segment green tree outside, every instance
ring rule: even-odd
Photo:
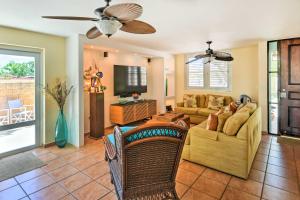
[[[24,63],[17,63],[13,61],[11,61],[11,62],[5,65],[4,67],[0,68],[0,77],[17,77],[17,78],[34,76],[34,62],[32,61]]]

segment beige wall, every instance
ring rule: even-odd
[[[200,90],[187,90],[185,87],[185,55],[181,54],[176,56],[176,65],[175,63],[176,69],[176,100],[178,101],[182,100],[183,94],[188,93],[209,93],[218,94],[229,95],[237,99],[239,98],[240,94],[246,94],[258,101],[258,46],[254,45],[256,46],[251,46],[242,48],[232,49],[231,52],[234,59],[232,63],[232,89],[229,91],[222,91]]]
[[[267,66],[267,41],[260,41],[258,45],[258,58],[259,68],[258,72],[259,76],[259,90],[258,88],[259,94],[259,103],[262,109],[262,130],[266,132],[268,131],[268,121],[267,123],[268,117],[268,105],[267,99],[268,95],[267,90],[268,92],[268,85],[267,87],[268,82],[267,71],[268,67]]]
[[[0,27],[0,44],[4,44],[21,46],[30,47],[36,48],[41,50],[44,54],[43,84],[47,82],[51,83],[56,77],[65,77],[65,38],[61,37],[44,34],[22,30],[5,27]],[[53,142],[55,134],[54,131],[55,123],[57,115],[57,108],[54,101],[52,99],[46,98],[45,103],[45,108],[44,112],[45,118],[43,141],[41,141],[45,144]]]
[[[110,122],[110,104],[118,102],[118,97],[114,95],[114,78],[113,73],[114,65],[140,66],[147,67],[147,93],[142,94],[142,98],[154,98],[151,94],[153,90],[152,85],[152,75],[146,58],[142,56],[136,54],[125,52],[118,52],[118,53],[111,51],[109,52],[109,56],[106,58],[103,57],[103,50],[84,49],[84,69],[88,69],[91,66],[97,65],[103,73],[104,75],[102,82],[107,88],[105,91],[105,127],[108,127],[112,125]],[[90,131],[89,120],[90,112],[89,97],[89,93],[85,91],[84,100],[84,132],[87,133]]]

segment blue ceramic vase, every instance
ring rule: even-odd
[[[65,146],[67,143],[68,133],[68,129],[66,120],[62,109],[61,111],[60,109],[56,123],[55,132],[55,142],[58,147],[61,148],[65,147]]]

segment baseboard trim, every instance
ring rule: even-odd
[[[53,143],[44,144],[43,147],[46,148],[50,147],[55,146],[55,142],[51,142]]]
[[[277,140],[278,143],[282,143],[295,144],[300,144],[300,138],[288,136],[282,135],[278,137]]]
[[[262,135],[268,135],[268,132],[266,131],[262,131]]]

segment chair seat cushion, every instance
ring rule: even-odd
[[[137,127],[135,126],[123,126],[125,127],[120,127],[122,134],[127,132],[128,131],[132,130],[133,129]],[[115,145],[115,141],[114,134],[112,133],[106,136],[107,138],[111,143],[111,144]]]

